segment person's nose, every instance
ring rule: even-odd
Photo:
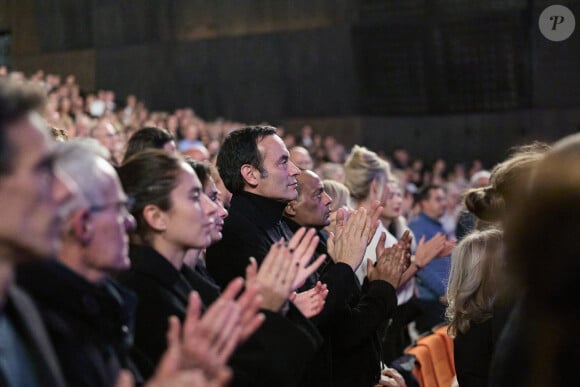
[[[292,161],[288,161],[289,165],[289,172],[291,176],[295,176],[299,175],[301,171]]]
[[[207,217],[213,218],[218,212],[218,207],[207,195],[203,194],[202,195],[202,208]]]
[[[219,199],[214,203],[217,205],[218,209],[218,216],[223,219],[227,218],[227,217],[229,214],[227,210],[223,205],[223,203]]]
[[[332,203],[333,201],[331,197],[325,192],[323,192],[323,196],[325,201],[325,205],[329,207]]]

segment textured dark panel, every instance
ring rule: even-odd
[[[533,96],[534,106],[542,108],[551,107],[576,107],[580,105],[580,1],[560,1],[555,3],[567,6],[575,15],[576,25],[575,31],[566,41],[554,42],[545,39],[535,24],[532,31],[533,45],[531,54],[534,59],[534,75],[533,79],[534,91]],[[548,6],[554,3],[548,4],[544,1],[537,1],[532,18],[537,22],[540,13]]]
[[[288,116],[341,115],[353,113],[356,99],[353,75],[352,57],[348,29],[315,30],[187,42],[139,45],[121,49],[99,49],[97,56],[97,79],[99,87],[116,89],[120,97],[135,92],[153,108],[171,108],[177,106],[191,106],[203,117],[209,118],[222,117],[258,122],[263,120],[276,121]]]
[[[174,0],[99,0],[94,2],[94,43],[97,48],[106,47],[117,47],[127,45],[158,42],[175,39],[174,27],[176,10]]]
[[[368,114],[446,113],[502,110],[529,107],[531,103],[531,77],[528,54],[529,47],[527,15],[522,1],[491,1],[483,6],[476,2],[446,0],[429,2],[424,4],[417,0],[409,3],[365,1],[365,6],[381,10],[373,22],[359,23],[353,30],[358,75],[360,82],[361,112]],[[371,18],[365,16],[366,8],[362,7],[362,21]]]
[[[93,1],[65,0],[35,0],[35,14],[37,26],[38,40],[39,47],[41,52],[46,52],[61,51],[92,48],[94,44],[93,37]]]

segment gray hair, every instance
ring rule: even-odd
[[[55,167],[66,174],[77,184],[79,194],[67,203],[61,210],[63,215],[68,216],[73,211],[95,205],[101,204],[103,199],[103,188],[107,186],[109,182],[104,174],[100,170],[102,163],[109,165],[107,160],[110,155],[108,151],[94,139],[88,138],[81,138],[55,144]]]

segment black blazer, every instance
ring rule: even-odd
[[[17,285],[12,285],[7,290],[7,297],[5,306],[3,311],[28,344],[31,355],[36,358],[35,364],[39,378],[46,386],[64,387],[66,384],[55,354],[54,348],[50,340],[41,317],[32,299],[21,289]],[[0,375],[0,386],[8,386],[2,375]]]
[[[326,254],[327,258],[317,272],[317,279],[327,284],[329,291],[323,311],[313,319],[324,338],[324,343],[316,356],[316,363],[312,366],[303,382],[304,386],[375,386],[380,376],[381,347],[377,331],[393,313],[397,306],[396,291],[391,285],[383,281],[365,282],[362,289],[351,267],[343,263],[334,263],[327,250],[327,233],[319,231],[320,240],[315,255]],[[286,220],[290,229],[295,231],[300,226],[290,220]]]

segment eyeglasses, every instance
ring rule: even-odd
[[[130,213],[132,208],[136,201],[132,198],[128,198],[125,200],[115,202],[96,205],[93,205],[88,208],[88,212],[100,212],[105,211],[111,209],[115,209],[117,213]]]

